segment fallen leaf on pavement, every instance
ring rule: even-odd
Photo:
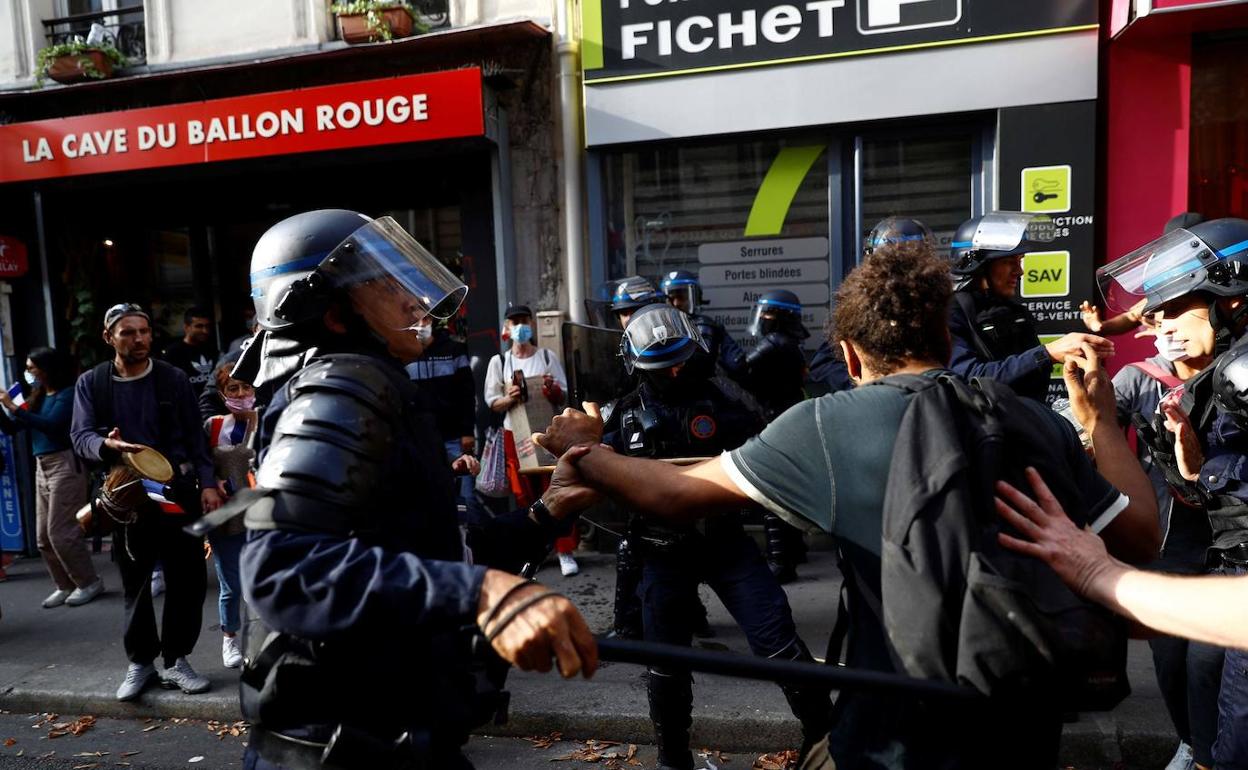
[[[7,738],[4,742],[4,747],[10,747],[16,744],[17,740],[14,738]]]
[[[202,756],[194,756],[187,761],[190,763],[197,763],[203,761],[204,757]]]
[[[544,736],[531,736],[524,739],[538,749],[547,749],[555,743],[561,740],[562,736],[561,732],[556,731]]]
[[[103,752],[98,751],[94,752],[80,752],[73,755],[73,757],[77,758],[94,757],[100,757],[107,756],[110,752]]]
[[[73,766],[72,770],[89,770],[93,768],[99,768],[101,765],[101,763],[96,762],[90,763],[81,764]]]
[[[756,758],[752,766],[752,770],[788,770],[796,765],[799,753],[795,750],[784,751],[761,755]]]
[[[162,726],[158,724],[154,724],[147,727],[143,728],[142,732],[149,732],[160,728]]]
[[[137,755],[142,752],[137,750],[135,751],[129,751],[123,752],[119,755],[123,758],[125,758]]]

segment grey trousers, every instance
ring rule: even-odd
[[[87,473],[69,449],[36,457],[36,536],[38,548],[57,589],[72,590],[76,587],[86,587],[96,580],[97,576],[84,535],[75,517],[76,512],[86,503],[89,491]]]

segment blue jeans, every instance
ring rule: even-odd
[[[242,592],[239,563],[240,555],[246,537],[245,532],[229,536],[215,531],[209,537],[220,590],[218,606],[220,622],[223,632],[231,634],[237,633],[241,627],[241,610]]]
[[[1215,766],[1220,770],[1248,770],[1248,651],[1237,649],[1227,649],[1224,658],[1221,687],[1218,699],[1218,735],[1213,747]],[[1248,574],[1248,569],[1238,567],[1218,571],[1224,574],[1240,575]]]

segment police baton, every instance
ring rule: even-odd
[[[975,690],[943,681],[919,679],[898,674],[846,668],[840,666],[798,661],[769,659],[746,655],[698,650],[677,645],[602,637],[597,637],[599,660],[619,663],[676,668],[753,680],[802,685],[822,684],[839,691],[863,691],[962,700],[981,699],[982,695]]]

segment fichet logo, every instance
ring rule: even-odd
[[[896,32],[934,27],[956,25],[962,16],[962,0],[858,0],[858,31],[864,35]]]

